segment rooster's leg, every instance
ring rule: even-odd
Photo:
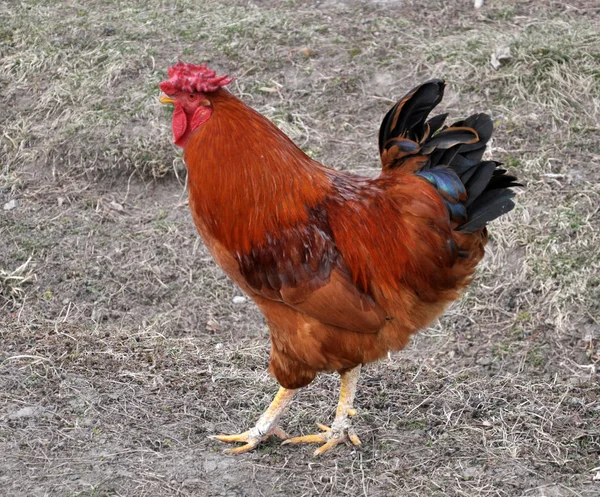
[[[350,418],[356,414],[356,410],[352,407],[360,373],[361,365],[341,374],[341,383],[339,400],[335,418],[330,428],[321,424],[316,424],[323,432],[323,433],[286,439],[282,444],[317,443],[324,444],[316,450],[313,455],[318,456],[323,454],[340,443],[348,440],[353,444],[357,446],[361,444],[360,440],[351,426]]]
[[[243,453],[254,449],[260,442],[265,440],[272,435],[274,435],[284,440],[288,438],[284,431],[277,426],[277,422],[296,393],[295,389],[286,389],[281,387],[268,408],[259,419],[255,426],[250,430],[240,434],[232,435],[217,435],[213,437],[221,442],[245,442],[245,445],[232,449],[225,450],[226,453],[235,454]]]

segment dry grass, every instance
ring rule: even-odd
[[[0,266],[0,297],[15,307],[17,301],[23,297],[25,293],[24,287],[34,276],[31,269],[27,268],[32,259],[30,257],[27,261],[11,271],[4,269]]]
[[[0,116],[0,207],[14,200],[13,208],[0,211],[0,486],[12,496],[204,495],[529,496],[594,496],[600,492],[600,393],[598,368],[600,329],[600,152],[597,139],[600,116],[600,13],[595,2],[487,1],[475,12],[471,1],[393,2],[261,2],[258,6],[243,1],[51,2],[29,0],[0,6],[0,87],[6,103]],[[273,120],[312,156],[334,167],[372,173],[378,166],[376,137],[379,121],[392,101],[418,82],[436,75],[450,82],[443,108],[457,118],[474,111],[491,112],[497,128],[491,152],[527,183],[514,212],[492,225],[492,242],[475,286],[435,326],[419,335],[405,352],[365,369],[357,396],[356,428],[364,443],[363,449],[339,448],[329,457],[314,461],[310,448],[289,448],[270,441],[242,458],[225,457],[208,435],[244,429],[263,411],[277,387],[267,375],[268,329],[252,303],[233,303],[240,291],[215,267],[192,227],[185,199],[185,173],[179,152],[170,144],[169,113],[157,104],[158,84],[169,65],[178,59],[202,61],[237,76],[231,90]],[[307,433],[333,416],[339,382],[333,375],[323,375],[301,393],[283,422],[290,433]],[[494,53],[510,54],[496,70],[489,64]]]

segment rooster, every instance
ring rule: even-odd
[[[284,440],[283,444],[318,443],[317,456],[345,441],[361,445],[349,419],[356,413],[353,403],[361,366],[404,348],[412,334],[430,324],[470,284],[488,238],[487,223],[512,209],[516,179],[501,168],[499,162],[481,160],[493,128],[490,117],[480,113],[445,127],[446,114],[427,117],[443,96],[445,83],[437,78],[426,82],[404,95],[385,115],[379,133],[382,173],[373,179],[327,168],[309,157],[278,128],[224,88],[233,79],[205,67],[181,62],[168,69],[168,80],[160,83],[162,103],[174,105],[172,125],[174,143],[183,148],[188,174],[189,204],[195,225],[217,264],[258,305],[270,329],[271,348],[269,370],[281,386],[270,406],[251,429],[241,434],[215,436],[218,441],[244,443],[228,452],[245,453],[272,435]],[[299,388],[307,386],[319,372],[336,371],[341,375],[341,389],[336,414],[331,427],[319,424],[320,433],[291,438],[279,427],[278,421]]]

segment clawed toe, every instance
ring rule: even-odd
[[[250,436],[250,431],[246,431],[246,432],[238,434],[228,435],[216,435],[211,437],[219,441],[227,443],[244,442],[246,443],[242,446],[230,449],[225,449],[223,452],[226,454],[239,454],[247,452],[255,448],[261,440],[260,438]]]
[[[349,441],[356,446],[360,446],[361,444],[360,440],[353,429],[349,428],[341,430],[334,430],[327,426],[317,423],[317,426],[324,432],[322,433],[314,434],[286,439],[282,443],[282,445],[293,445],[305,443],[318,443],[322,445],[313,452],[313,456],[319,456],[327,452],[342,442]]]
[[[219,435],[215,435],[211,437],[222,442],[230,443],[235,442],[247,442],[250,431],[245,432],[240,434],[226,435],[221,434]]]
[[[323,443],[327,442],[327,438],[326,434],[312,434],[310,435],[302,436],[290,438],[283,441],[281,445],[293,445],[305,443]]]

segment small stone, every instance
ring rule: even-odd
[[[18,203],[16,199],[14,199],[4,204],[3,209],[7,211],[11,210],[17,207],[18,205]]]
[[[232,302],[235,304],[241,304],[246,302],[246,297],[242,296],[235,296],[234,298],[233,296]]]

